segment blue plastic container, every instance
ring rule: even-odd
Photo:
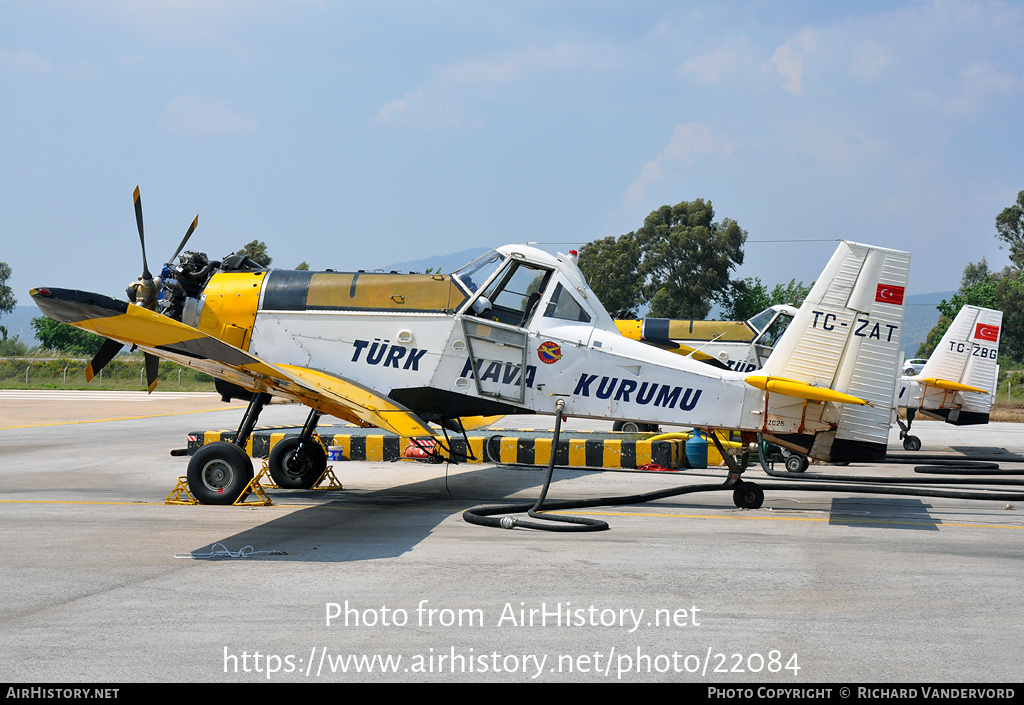
[[[695,430],[691,438],[686,441],[685,445],[685,449],[688,467],[694,469],[706,469],[708,466],[708,443],[703,437],[700,430]]]

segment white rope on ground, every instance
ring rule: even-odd
[[[175,554],[175,558],[189,559],[231,557],[232,558],[247,558],[257,555],[288,555],[283,551],[257,551],[250,545],[244,546],[236,552],[232,552],[225,547],[222,543],[216,543],[211,548],[211,553],[199,553]]]

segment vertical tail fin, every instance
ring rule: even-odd
[[[908,280],[910,253],[842,241],[759,375],[789,380],[855,397],[857,402],[839,401],[836,395],[817,400],[810,393],[794,397],[768,393],[765,403],[764,429],[774,440],[825,461],[866,460],[884,457],[895,389],[898,380],[905,291]]]
[[[907,404],[928,414],[943,417],[949,423],[959,425],[988,423],[990,408],[995,396],[998,371],[997,359],[1002,317],[1001,311],[974,306],[963,306],[918,376],[912,379]]]

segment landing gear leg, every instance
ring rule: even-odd
[[[747,463],[745,458],[742,465],[738,464],[733,456],[729,455],[723,447],[716,433],[711,432],[706,435],[712,439],[722,457],[725,461],[730,470],[725,487],[733,487],[733,502],[738,508],[757,509],[763,505],[764,497],[764,490],[756,483],[740,480]]]
[[[323,474],[326,467],[327,458],[323,447],[312,438],[321,416],[320,412],[312,409],[299,436],[285,439],[276,444],[268,461],[268,468],[275,483],[283,489],[311,489]]]
[[[241,495],[253,477],[252,463],[244,448],[262,409],[271,398],[269,394],[257,393],[251,401],[233,442],[221,441],[202,446],[190,459],[187,471],[189,490],[200,503],[206,504],[229,505],[234,503]]]
[[[916,409],[907,408],[907,422],[905,425],[897,414],[896,419],[901,430],[900,438],[903,442],[904,449],[910,451],[918,451],[921,447],[921,440],[916,436],[909,434],[913,420],[916,414]]]

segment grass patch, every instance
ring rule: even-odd
[[[115,357],[92,382],[87,382],[84,373],[89,361],[70,358],[22,359],[0,359],[0,387],[8,389],[133,390],[146,390],[144,359],[140,353]],[[161,391],[196,391],[215,392],[214,378],[202,372],[167,361],[160,362],[157,389]]]

